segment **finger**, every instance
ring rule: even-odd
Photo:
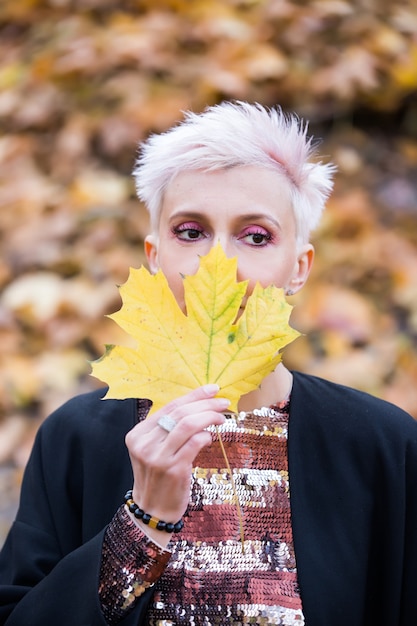
[[[214,398],[209,401],[217,405],[218,410],[207,409],[199,412],[195,412],[179,419],[173,430],[168,433],[157,424],[150,430],[145,433],[135,428],[126,435],[126,443],[132,459],[146,459],[148,469],[157,470],[163,472],[180,460],[182,447],[200,433],[204,446],[212,442],[212,434],[205,430],[210,426],[218,426],[224,423],[225,417],[222,412],[229,404],[226,399]],[[186,463],[192,461],[201,447],[197,444],[192,458],[186,453]],[[192,450],[193,445],[192,441],[187,449]]]
[[[197,434],[204,433],[209,437],[204,436],[204,440],[211,442],[212,434],[206,430],[209,426],[218,426],[224,423],[225,418],[222,412],[228,405],[227,400],[222,403],[222,399],[218,399],[219,411],[208,410],[186,416],[179,420],[173,430],[169,433],[165,433],[164,438],[165,447],[167,451],[174,455],[180,451],[183,446]]]
[[[213,444],[213,434],[206,430],[197,433],[184,442],[182,446],[175,455],[175,458],[181,457],[183,463],[188,466],[192,466],[195,459],[202,449]]]
[[[148,454],[153,450],[165,455],[175,452],[191,437],[196,433],[204,430],[211,425],[221,425],[225,419],[223,413],[228,407],[230,403],[227,399],[210,397],[203,400],[196,400],[173,410],[170,414],[159,411],[149,418],[138,424],[126,434],[126,444],[131,454],[139,457],[139,450]],[[167,432],[157,423],[164,414],[176,422],[172,432]],[[169,448],[159,448],[168,440]],[[164,410],[168,410],[168,406]]]
[[[207,409],[211,409],[215,411],[224,411],[229,405],[228,401],[224,399],[217,399],[215,397],[219,390],[219,385],[205,385],[194,390],[170,402],[164,407],[152,414],[143,421],[141,429],[142,433],[148,432],[156,426],[161,417],[167,415],[177,422],[184,416],[201,412]]]
[[[229,407],[230,401],[225,398],[216,398],[218,397],[202,400],[198,400],[182,406],[169,413],[164,413],[158,417],[156,424],[158,426],[169,433],[181,422],[185,420],[189,423],[191,418],[192,421],[200,420],[200,415],[209,411],[222,415],[225,410]],[[217,416],[213,416],[217,423]]]

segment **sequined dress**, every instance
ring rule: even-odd
[[[231,481],[217,435],[213,429],[213,444],[197,456],[193,473],[189,504],[182,532],[174,536],[166,551],[147,539],[130,520],[126,511],[120,510],[106,532],[103,550],[100,586],[100,596],[105,617],[110,624],[116,624],[131,608],[147,587],[154,585],[154,595],[147,612],[147,624],[157,626],[188,624],[228,626],[246,624],[293,626],[303,626],[304,621],[298,584],[292,533],[289,491],[287,446],[289,405],[288,401],[281,405],[248,413],[230,414],[219,431],[234,476]],[[241,528],[236,500],[237,493],[244,523]],[[118,544],[123,529],[124,549]]]

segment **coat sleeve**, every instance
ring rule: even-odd
[[[1,564],[2,582],[8,575],[10,583],[2,583],[0,590],[0,624],[7,626],[43,626],[50,624],[89,626],[102,626],[108,624],[103,616],[98,597],[98,576],[97,569],[101,559],[102,533],[61,559],[53,544],[53,538],[37,529],[16,521],[2,555]],[[145,623],[144,616],[150,594],[148,593],[137,605],[132,613],[119,623],[127,626]],[[52,570],[47,571],[52,564]]]
[[[130,477],[130,469],[119,452],[117,439],[107,432],[106,439],[112,441],[114,452],[111,462],[103,463],[110,455],[100,439],[100,430],[106,430],[106,424],[100,424],[94,441],[95,447],[87,454],[84,440],[91,441],[93,420],[86,420],[90,432],[75,436],[66,434],[69,414],[77,409],[86,414],[83,406],[71,405],[71,410],[60,410],[57,418],[45,422],[38,433],[23,480],[19,510],[0,555],[0,625],[13,626],[44,626],[49,623],[64,626],[102,626],[106,624],[100,605],[98,589],[103,540],[106,528],[119,504],[118,499]],[[151,588],[140,599],[133,610],[119,624],[125,626],[144,624],[146,608],[152,593]],[[96,416],[108,402],[90,406]],[[119,426],[121,446],[124,439],[124,431]],[[106,468],[102,474],[96,469],[102,466]]]
[[[371,624],[381,626],[406,626],[417,623],[417,422],[397,407],[358,391],[299,373],[294,379],[289,432],[289,469],[294,540],[299,582],[306,621],[310,626],[363,626]]]

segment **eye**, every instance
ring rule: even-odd
[[[205,236],[204,230],[197,224],[182,224],[178,226],[173,228],[173,233],[179,240],[184,241],[195,241],[200,239]]]
[[[241,240],[246,241],[250,245],[256,247],[260,247],[265,246],[272,240],[272,236],[269,232],[262,228],[256,227],[256,228],[252,227],[245,230],[239,238]]]

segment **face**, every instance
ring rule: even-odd
[[[313,257],[313,247],[308,243],[300,249],[296,242],[296,223],[291,205],[288,184],[280,174],[264,168],[253,166],[243,166],[213,172],[193,171],[181,172],[167,188],[162,207],[158,232],[146,238],[145,249],[151,271],[162,270],[180,306],[184,308],[182,275],[193,275],[199,267],[199,257],[206,255],[212,246],[220,242],[227,256],[238,258],[238,280],[249,280],[248,296],[258,281],[264,288],[270,284],[297,292],[307,279]]]

